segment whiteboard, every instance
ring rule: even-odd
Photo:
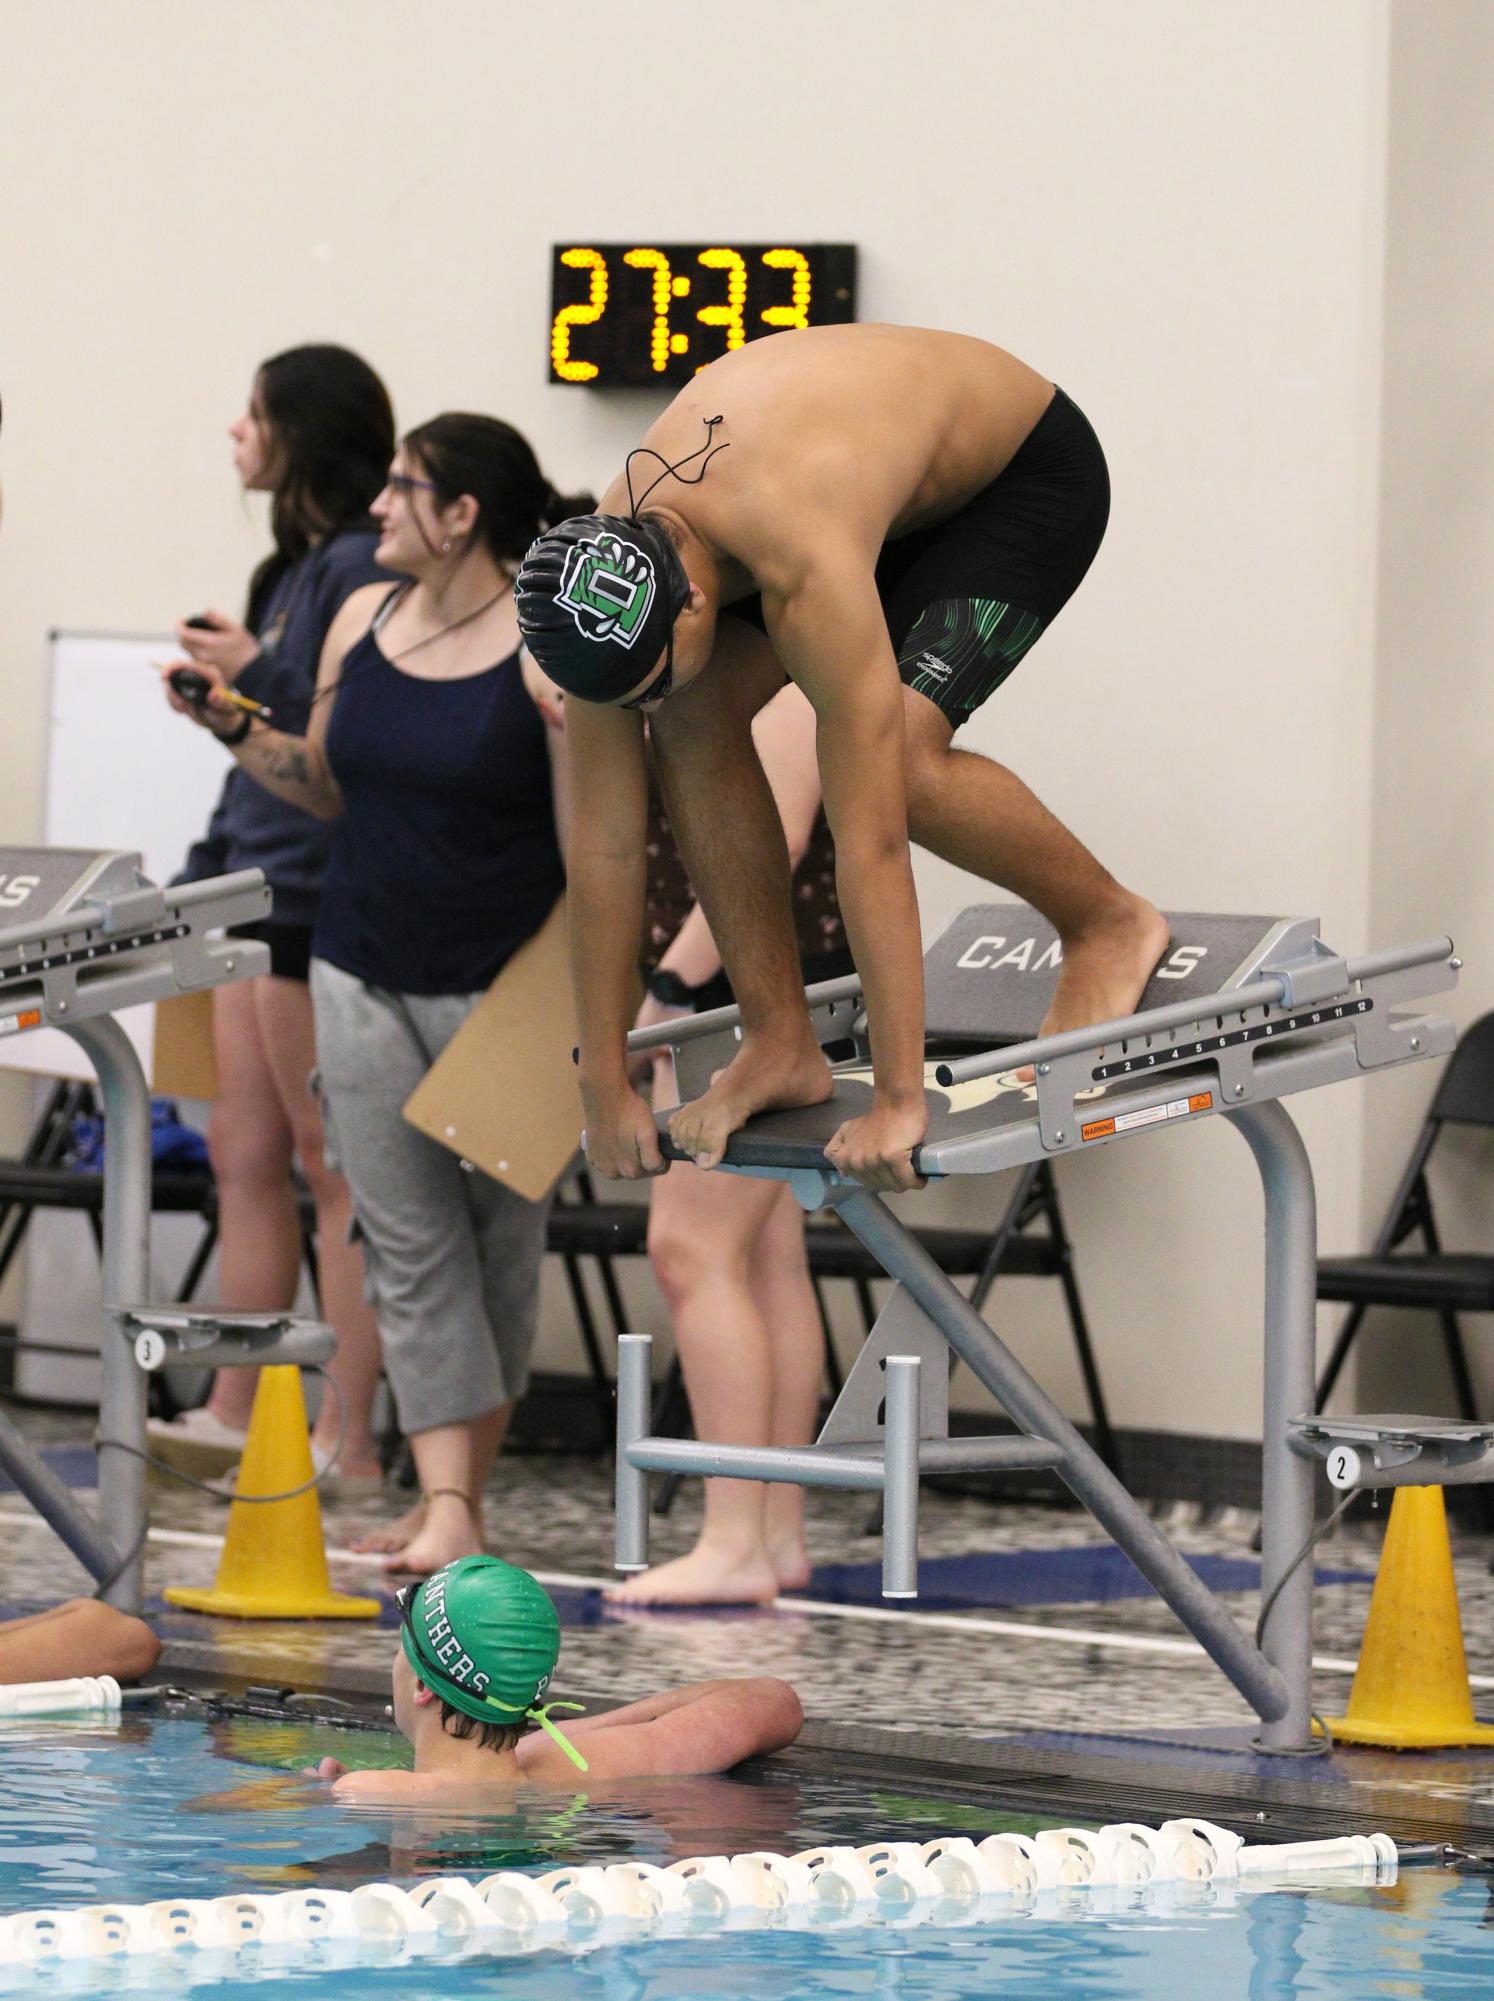
[[[151,662],[185,658],[173,636],[54,632],[51,637],[49,727],[42,841],[47,845],[140,851],[149,878],[164,883],[180,870],[190,844],[201,836],[233,760],[208,734],[168,709]]]
[[[140,852],[147,877],[159,885],[178,872],[191,845],[204,831],[232,760],[207,734],[168,709],[151,662],[183,657],[174,636],[55,631],[50,636],[49,723],[41,841],[45,845]],[[69,1037],[49,1028],[6,1039],[0,1048],[4,1068],[91,1079],[94,1069]],[[117,1017],[135,1044],[149,1075],[153,1040],[153,1007],[128,1008]]]

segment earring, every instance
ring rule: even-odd
[[[450,553],[452,546],[451,538],[447,537],[442,544],[442,553],[446,554]]]

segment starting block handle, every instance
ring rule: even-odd
[[[1244,985],[1048,1037],[1001,1047],[938,1065],[936,1079],[944,1087],[990,1076],[1018,1066],[1054,1061],[1170,1029],[1190,1026],[1208,1017],[1281,1002],[1288,997],[1293,975],[1290,969],[1278,974],[1269,974]],[[1364,980],[1418,966],[1448,961],[1453,953],[1452,939],[1444,937],[1379,952],[1344,963],[1343,992]]]
[[[1357,1425],[1337,1430],[1331,1417],[1295,1419],[1288,1424],[1288,1444],[1298,1457],[1323,1460],[1329,1482],[1337,1491],[1473,1484],[1494,1480],[1494,1426],[1470,1426],[1461,1437],[1450,1427],[1444,1436],[1437,1420],[1427,1420],[1427,1429],[1419,1431],[1414,1421],[1386,1426],[1381,1436],[1372,1435],[1373,1420],[1363,1420]]]
[[[85,930],[106,925],[107,907],[100,902],[89,901],[80,904],[60,916],[50,913],[38,918],[0,928],[0,950],[53,939],[65,932]]]
[[[149,1308],[110,1308],[121,1337],[130,1344],[138,1367],[148,1373],[167,1367],[236,1367],[276,1363],[309,1366],[326,1362],[335,1351],[335,1333],[326,1323],[290,1315],[255,1315],[236,1321],[232,1314],[191,1313],[167,1307],[155,1314]]]
[[[741,1026],[741,1015],[739,1006],[731,1005],[629,1033],[626,1046],[630,1054],[674,1047]],[[805,989],[804,998],[809,1009],[834,1005],[859,999],[862,992],[861,977],[853,974],[818,983]]]
[[[171,907],[184,912],[202,904],[219,905],[226,899],[244,895],[264,898],[264,908],[269,909],[269,894],[263,871],[257,868],[249,868],[191,882],[167,886],[162,893]]]
[[[1415,1486],[1440,1486],[1484,1483],[1494,1479],[1494,1447],[1486,1448],[1472,1459],[1451,1461],[1439,1451],[1425,1449],[1404,1462],[1377,1464],[1357,1447],[1342,1444],[1331,1449],[1326,1456],[1326,1472],[1331,1485],[1341,1493],[1357,1489],[1382,1489]]]

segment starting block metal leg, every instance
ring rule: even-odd
[[[116,1337],[106,1308],[121,1297],[144,1298],[148,1286],[150,1201],[152,1189],[149,1091],[130,1039],[111,1015],[66,1024],[65,1029],[94,1064],[102,1091],[110,1157],[104,1180],[102,1286],[107,1318],[100,1344],[101,1378],[97,1515],[85,1510],[10,1422],[0,1418],[0,1461],[16,1485],[95,1579],[105,1583],[104,1602],[137,1615],[143,1606],[143,1551],[147,1521],[145,1460],[148,1383],[127,1345]],[[108,1450],[111,1439],[134,1450]]]
[[[631,1463],[630,1449],[649,1435],[651,1415],[651,1336],[630,1334],[619,1336],[617,1367],[617,1429],[615,1483],[615,1568],[620,1571],[640,1571],[648,1565],[649,1473]]]
[[[933,1320],[960,1357],[1025,1433],[1059,1447],[1062,1457],[1057,1469],[1067,1485],[1139,1568],[1265,1722],[1284,1718],[1295,1706],[1283,1674],[1260,1654],[1221,1602],[1164,1537],[1146,1513],[934,1261],[874,1194],[859,1187],[841,1186],[830,1198],[849,1227]]]
[[[122,1553],[44,1461],[4,1412],[0,1410],[0,1465],[22,1495],[96,1579],[105,1578],[114,1570]]]
[[[1265,1199],[1265,1270],[1261,1600],[1263,1604],[1306,1544],[1314,1527],[1314,1467],[1291,1448],[1291,1422],[1313,1406],[1314,1393],[1317,1249],[1315,1191],[1311,1166],[1297,1126],[1280,1103],[1263,1103],[1228,1115],[1251,1147],[1261,1178]],[[1263,1723],[1260,1742],[1268,1749],[1302,1749],[1311,1746],[1311,1665],[1314,1568],[1310,1559],[1300,1562],[1275,1599],[1262,1641],[1262,1652],[1283,1678],[1291,1700],[1284,1713]]]
[[[94,1063],[101,1084],[111,1160],[104,1179],[102,1289],[105,1303],[147,1297],[149,1285],[149,1219],[152,1185],[149,1090],[130,1039],[111,1015],[74,1023],[68,1032]],[[143,1605],[143,1541],[146,1524],[146,1467],[144,1458],[149,1385],[129,1349],[106,1329],[101,1345],[100,1434],[137,1448],[134,1452],[104,1449],[98,1457],[98,1516],[118,1537],[120,1554],[134,1550],[129,1562],[103,1594],[106,1604],[137,1614]]]
[[[884,1436],[885,1480],[883,1495],[883,1597],[910,1598],[917,1596],[921,1363],[917,1356],[889,1356],[886,1363]]]

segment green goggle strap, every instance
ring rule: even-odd
[[[526,1718],[537,1723],[546,1734],[582,1773],[589,1772],[589,1763],[557,1726],[550,1721],[550,1711],[556,1709],[584,1712],[584,1705],[572,1702],[553,1702],[538,1708],[531,1708],[525,1711]]]
[[[484,1699],[488,1705],[511,1714],[523,1714],[526,1719],[537,1723],[582,1773],[589,1771],[589,1763],[550,1720],[550,1712],[556,1708],[584,1714],[584,1705],[575,1702],[555,1701],[539,1707],[527,1707],[522,1711],[494,1696],[488,1695]]]

